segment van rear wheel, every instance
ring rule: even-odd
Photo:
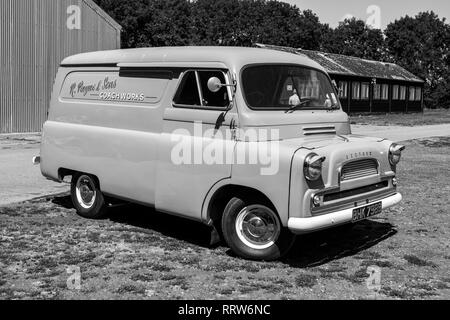
[[[71,187],[71,196],[73,204],[78,214],[84,218],[95,219],[103,218],[106,214],[106,206],[103,195],[100,190],[96,179],[90,175],[84,174],[76,174],[72,176]]]
[[[269,205],[263,202],[255,201],[248,201],[238,198],[233,198],[229,202],[224,211],[222,218],[222,227],[223,235],[227,243],[233,251],[239,256],[246,259],[269,261],[278,259],[287,253],[294,242],[295,237],[290,231],[283,227],[278,216],[273,208]]]

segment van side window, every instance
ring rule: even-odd
[[[201,106],[200,99],[199,90],[197,84],[196,75],[195,71],[187,71],[184,75],[174,99],[174,103],[178,105]]]
[[[217,77],[223,84],[227,83],[223,72],[219,71],[198,71],[199,78],[200,84],[203,100],[203,107],[219,107],[223,108],[228,106],[230,102],[228,96],[227,87],[222,87],[219,91],[214,93],[209,90],[207,85],[208,81],[211,77]]]
[[[223,109],[228,107],[230,103],[228,89],[226,86],[222,87],[218,92],[211,92],[208,88],[208,81],[213,77],[217,77],[223,84],[227,84],[225,73],[220,70],[197,70],[195,71],[188,71],[184,73],[173,101],[174,105],[178,107],[193,107],[197,109],[205,108],[206,109],[215,109],[213,108]]]

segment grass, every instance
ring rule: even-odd
[[[317,277],[316,275],[308,274],[301,274],[295,278],[295,282],[298,287],[302,287],[311,288],[315,286],[318,282]]]
[[[421,267],[427,266],[436,267],[436,264],[432,262],[421,259],[414,255],[405,255],[404,258],[408,263]]]
[[[0,299],[263,299],[414,299],[449,299],[450,295],[448,240],[450,236],[450,224],[448,213],[450,138],[407,141],[407,148],[398,169],[399,187],[404,199],[401,204],[372,219],[357,224],[350,230],[339,228],[299,237],[290,254],[283,260],[269,263],[248,261],[237,258],[224,245],[213,248],[208,247],[208,234],[202,225],[179,218],[159,214],[150,209],[133,205],[118,206],[108,219],[97,221],[86,220],[77,216],[66,195],[35,200],[0,208]],[[368,266],[378,266],[381,271],[381,291],[375,295],[366,285]],[[66,285],[69,275],[66,270],[70,266],[79,266],[81,271],[81,290],[69,290]]]
[[[391,126],[395,125],[400,126],[414,126],[425,125],[448,124],[450,123],[450,109],[425,109],[423,113],[408,113],[376,114],[351,114],[350,119],[351,123],[357,125]]]

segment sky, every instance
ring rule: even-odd
[[[317,14],[322,23],[327,23],[332,27],[336,27],[341,20],[347,15],[351,15],[356,17],[365,21],[369,18],[370,24],[374,26],[379,25],[383,30],[390,23],[401,17],[406,15],[415,16],[418,12],[432,10],[441,18],[445,17],[447,22],[450,23],[450,0],[281,0],[298,6],[301,10],[310,9]],[[366,13],[370,6],[370,13]]]

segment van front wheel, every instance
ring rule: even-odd
[[[105,216],[106,212],[106,207],[103,195],[100,190],[96,181],[92,176],[85,174],[76,174],[72,176],[71,187],[71,196],[73,204],[76,210],[79,215],[85,218],[94,219],[99,219]]]
[[[278,259],[288,252],[296,237],[288,230],[282,226],[279,217],[271,207],[263,202],[247,201],[237,198],[232,198],[226,207],[222,219],[222,229],[225,240],[232,250],[239,256],[246,259],[269,261]]]

